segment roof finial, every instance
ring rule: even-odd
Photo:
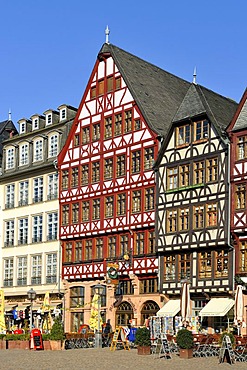
[[[105,42],[108,44],[109,44],[109,37],[110,31],[108,27],[108,24],[105,30],[106,40]]]
[[[8,119],[10,122],[12,118],[11,117],[11,109],[9,109],[8,118]]]
[[[194,67],[193,80],[193,84],[196,84],[196,78],[197,76],[196,67]]]

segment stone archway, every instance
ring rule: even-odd
[[[133,308],[132,308],[131,304],[125,301],[118,306],[116,313],[116,319],[115,317],[116,326],[126,326],[128,325],[130,321],[128,320],[132,320],[134,316]]]
[[[151,316],[155,316],[157,312],[158,312],[160,308],[158,304],[154,301],[149,300],[151,301],[146,301],[143,305],[142,309],[141,310],[141,325],[145,325],[145,320],[149,318]]]

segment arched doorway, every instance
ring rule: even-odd
[[[130,303],[126,302],[122,302],[118,307],[116,313],[116,325],[119,326],[126,326],[129,324],[129,320],[132,320],[134,316],[133,311],[133,309]]]
[[[149,318],[151,316],[155,316],[157,312],[158,312],[160,308],[156,302],[152,301],[148,301],[144,303],[141,312],[141,325],[143,325],[145,324],[145,320]]]

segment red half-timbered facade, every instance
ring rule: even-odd
[[[65,329],[76,331],[82,323],[88,323],[90,316],[90,304],[93,293],[93,286],[100,282],[105,288],[101,301],[105,321],[110,318],[112,326],[128,324],[129,320],[133,320],[138,325],[143,324],[146,318],[159,310],[160,298],[158,292],[158,261],[156,257],[154,225],[155,219],[155,178],[152,166],[157,156],[161,137],[165,135],[166,130],[187,89],[186,82],[112,45],[105,43],[101,49],[91,75],[65,146],[58,158],[58,164],[60,183],[60,237],[62,248],[62,276],[66,287],[65,304]],[[117,303],[114,296],[115,288],[119,282],[123,294]]]

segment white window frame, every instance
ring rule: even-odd
[[[34,178],[33,183],[33,202],[35,203],[44,201],[43,200],[43,177],[37,177],[39,178]]]
[[[17,286],[20,286],[27,285],[27,256],[21,256],[17,258]]]
[[[49,157],[56,157],[58,154],[58,134],[54,134],[49,137]]]
[[[5,207],[6,209],[13,208],[14,208],[15,202],[15,184],[7,184],[5,188],[6,192],[6,196]]]
[[[28,196],[29,184],[28,180],[23,181],[19,182],[19,206],[27,205],[28,203]]]
[[[53,173],[48,176],[48,186],[47,199],[50,200],[57,199],[58,195],[58,173]]]
[[[43,160],[43,141],[44,140],[40,139],[36,141],[35,140],[34,147],[34,162]]]
[[[20,145],[19,152],[19,166],[27,165],[29,162],[29,146],[26,142],[25,144]]]
[[[39,127],[39,118],[37,117],[35,118],[33,118],[32,124],[32,128],[33,130],[37,130]]]
[[[60,110],[60,121],[65,120],[67,118],[66,109],[67,108],[64,108]]]
[[[18,228],[19,232],[18,239],[18,244],[20,245],[27,244],[28,242],[28,218],[20,218],[18,221]]]
[[[42,255],[40,254],[36,254],[38,255],[33,255],[31,258],[31,284],[41,284],[42,274]]]
[[[4,259],[4,286],[13,286],[13,277],[14,265],[14,261],[13,257],[9,258]]]
[[[52,113],[50,113],[46,115],[46,125],[51,125],[52,123]]]
[[[15,152],[14,148],[10,148],[6,150],[6,169],[11,169],[15,167],[15,163],[14,160],[15,156]]]
[[[52,212],[47,214],[47,240],[57,240],[58,226],[58,213],[56,212]]]
[[[26,122],[22,122],[20,125],[20,134],[27,132],[26,131]]]
[[[42,241],[43,227],[43,215],[36,215],[34,216],[33,217],[32,223],[33,225],[33,230],[32,241],[33,243],[40,242]]]
[[[47,284],[52,283],[56,283],[57,281],[57,253],[51,253],[46,255],[46,282]]]
[[[15,229],[14,224],[14,220],[8,220],[6,221],[5,222],[5,237],[4,246],[6,247],[15,245],[14,244],[14,231]]]

